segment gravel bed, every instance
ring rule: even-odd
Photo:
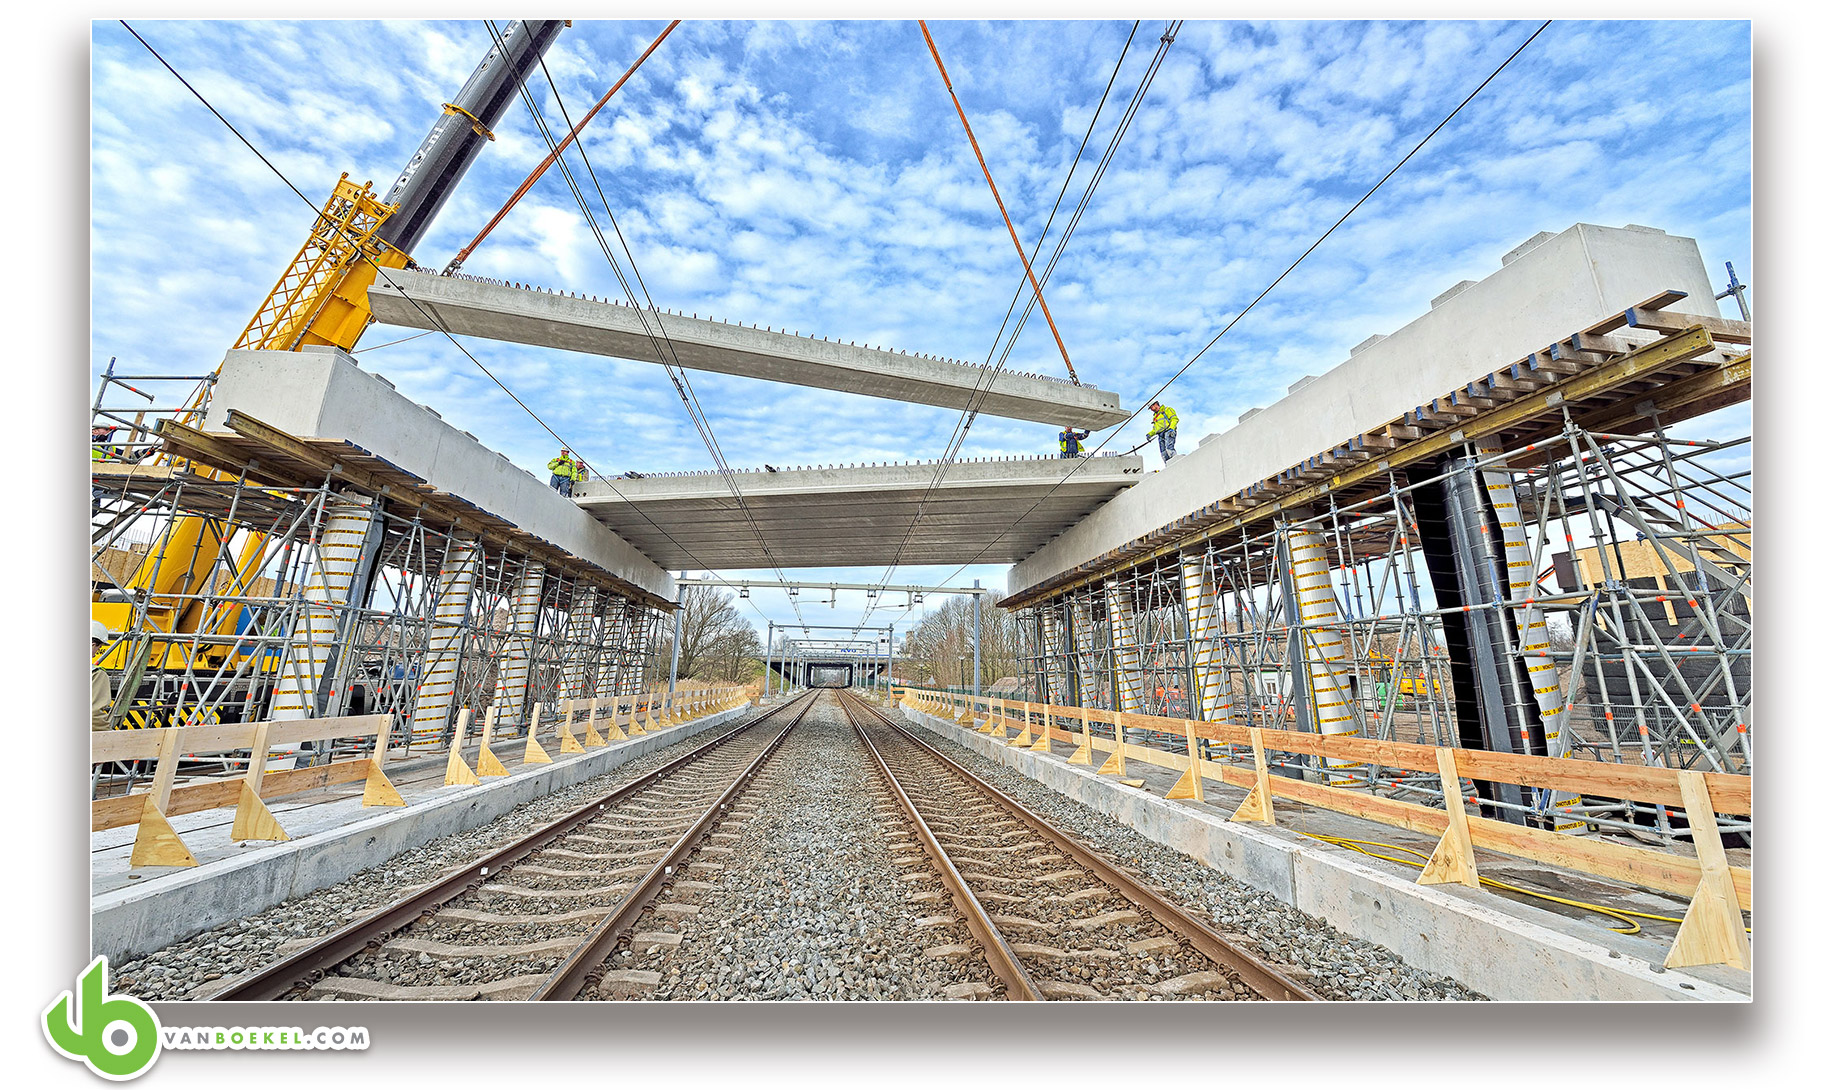
[[[923,739],[1042,817],[1082,839],[1088,847],[1112,861],[1145,877],[1161,894],[1213,924],[1327,999],[1364,1000],[1483,1000],[1487,998],[1452,979],[1412,967],[1387,949],[1345,934],[1283,902],[1147,838],[1123,824],[979,754],[924,730]]]
[[[659,900],[698,904],[697,914],[676,925],[655,914],[642,919],[635,932],[682,931],[676,953],[617,953],[613,967],[661,973],[658,988],[645,999],[941,999],[954,984],[996,984],[978,956],[932,957],[925,949],[971,941],[946,896],[945,887],[925,862],[898,866],[894,860],[921,854],[836,702],[823,698],[743,796],[755,811],[718,844],[729,851],[695,854],[685,873],[710,887],[688,895],[673,889]],[[955,915],[951,923],[919,927],[919,919]],[[921,880],[899,881],[899,875],[928,872]],[[700,868],[703,861],[717,862],[721,869]]]
[[[241,975],[275,959],[283,943],[326,935],[414,889],[434,881],[509,842],[515,841],[588,801],[665,764],[733,726],[728,723],[629,762],[616,769],[525,804],[478,828],[438,838],[330,887],[218,927],[111,968],[111,989],[147,1000],[202,998],[220,988],[225,978]]]

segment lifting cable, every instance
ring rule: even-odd
[[[951,82],[925,21],[917,19],[930,53],[935,62],[987,182],[996,201],[1014,246],[1034,289],[1037,303],[1043,314],[1073,383],[1077,386],[1081,385],[1066,348],[1049,312],[1036,277],[1002,201],[1001,197],[977,143],[975,136]]]
[[[1029,277],[1022,277],[981,368],[980,378],[950,433],[949,442],[916,508],[916,512],[881,580],[890,580],[929,500],[941,483],[963,444],[980,409],[1021,330],[1022,318],[1002,353],[997,351]],[[1084,208],[1096,189],[1098,183],[1159,66],[1181,22],[1168,25],[1161,48],[1137,89],[1110,141],[1107,152],[1086,185],[1080,204],[1057,244],[1043,279],[1048,280],[1056,259],[1065,248]],[[1031,254],[1034,263],[1049,232],[1107,102],[1140,24],[1135,20],[1102,93]],[[868,604],[860,623],[867,623],[872,609]]]
[[[631,284],[615,257],[566,160],[562,163],[564,176],[602,252],[638,317],[660,363],[664,368],[702,440],[777,577],[784,583],[790,580],[774,556],[762,530],[735,481],[733,471],[725,458],[667,333],[626,240],[584,147],[579,143],[575,146],[633,271]],[[556,142],[528,90],[521,88],[521,94],[540,134],[560,155],[561,145]],[[569,123],[568,111],[543,59],[538,62],[566,123]],[[791,602],[797,619],[804,628],[806,624],[796,599]],[[489,21],[484,22],[496,42],[500,42],[500,31]],[[657,335],[645,319],[650,312],[658,324]],[[597,476],[625,500],[615,485],[598,472]],[[751,603],[759,615],[768,619],[759,607]],[[639,284],[639,295],[634,290],[632,284]],[[645,295],[645,306],[641,305],[640,296]]]
[[[324,221],[330,226],[338,226],[259,149],[125,20],[117,20],[131,35],[290,190],[314,213],[316,226]],[[431,323],[432,331],[438,331],[539,426],[562,446],[574,450],[578,448],[570,444],[459,341],[438,314],[427,310],[400,286],[396,286],[399,295]],[[634,512],[672,543],[682,549],[695,560],[699,559],[692,550],[636,506]],[[614,483],[597,471],[584,458],[584,464],[611,488],[619,500],[629,502]],[[699,564],[727,586],[734,586],[700,560]],[[377,272],[376,261],[361,251],[358,255]]]
[[[1462,110],[1475,98],[1554,21],[1546,20],[1495,69],[1392,168],[1258,295],[1153,394],[1153,398],[1161,394],[1207,352],[1350,217]],[[1096,455],[1093,451],[1082,455],[1073,467],[1027,509],[1003,529],[972,559],[963,564],[941,582],[949,582],[968,566],[979,561],[1008,533],[1043,504]],[[1097,444],[1097,449],[1114,439],[1133,417],[1129,416]],[[1132,415],[1147,407],[1152,399],[1148,398]]]
[[[674,29],[680,24],[681,20],[673,20],[653,41],[610,88],[566,135],[561,141],[554,142],[549,153],[516,189],[499,210],[470,242],[460,249],[443,271],[442,276],[453,276],[473,251],[502,220],[566,149]]]

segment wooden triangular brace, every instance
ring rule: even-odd
[[[1020,733],[1007,743],[1009,747],[1025,747],[1031,744],[1031,738],[1030,723],[1026,720]]]
[[[584,744],[589,747],[604,748],[608,743],[596,729],[593,712],[585,725],[585,731]]]
[[[618,720],[618,706],[611,712],[605,736],[609,742],[626,740],[629,736],[620,726]]]
[[[1049,727],[1046,724],[1043,731],[1035,742],[1029,748],[1034,751],[1039,752],[1051,752]]]
[[[362,799],[362,807],[378,806],[402,806],[407,805],[376,760],[372,760],[370,766]]]
[[[1745,970],[1751,970],[1751,947],[1745,931],[1730,875],[1719,878],[1705,875],[1701,880],[1665,961],[1666,968],[1682,968],[1713,964],[1724,964]]]
[[[480,780],[468,766],[458,749],[451,750],[447,763],[444,786],[454,786],[458,785],[479,786]]]
[[[557,727],[560,740],[560,753],[582,753],[587,752],[572,732],[568,715],[558,721]]]
[[[1264,797],[1259,789],[1250,791],[1231,817],[1231,822],[1275,824],[1270,797]]]
[[[493,755],[488,738],[483,735],[480,746],[476,774],[480,777],[502,777],[510,775],[501,762]]]
[[[1083,739],[1076,751],[1067,758],[1067,763],[1092,766],[1093,762],[1092,755],[1092,737],[1084,732]]]
[[[1456,832],[1456,824],[1450,822],[1418,879],[1416,884],[1433,884],[1458,883],[1474,888],[1479,886],[1475,860],[1469,847]]]
[[[167,866],[190,867],[199,865],[160,810],[147,797],[143,805],[130,862],[130,867],[147,866]]]
[[[1192,768],[1185,771],[1177,782],[1164,798],[1173,800],[1187,800],[1202,801],[1202,796],[1196,770]]]
[[[239,802],[233,820],[231,835],[232,841],[262,840],[271,841],[285,841],[290,839],[246,779],[240,782]]]
[[[1097,771],[1100,775],[1125,775],[1125,748],[1123,743],[1116,742],[1115,748],[1109,757]]]
[[[524,764],[535,764],[552,763],[552,759],[547,754],[535,737],[528,736],[522,759]]]

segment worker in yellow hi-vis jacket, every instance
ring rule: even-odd
[[[575,461],[566,447],[560,451],[559,455],[551,460],[546,467],[551,473],[550,486],[562,495],[570,497],[576,474]]]
[[[1147,433],[1147,439],[1157,438],[1163,461],[1167,462],[1174,456],[1176,440],[1178,417],[1174,410],[1153,400],[1148,406],[1152,413],[1153,430]]]

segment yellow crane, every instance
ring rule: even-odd
[[[342,174],[305,241],[231,348],[295,351],[314,345],[351,350],[372,319],[366,295],[380,267],[401,269],[486,142],[494,139],[492,130],[567,22],[560,20],[518,21],[498,37],[453,102],[442,105],[442,114],[383,198]],[[233,529],[219,520],[190,516],[172,520],[122,586],[145,607],[144,628],[177,634],[232,633],[240,611],[234,602],[206,611],[199,598]],[[151,640],[137,649],[119,645],[101,662],[105,667],[130,669],[116,718],[144,669],[184,669],[186,649],[178,640],[167,642],[158,662],[151,662]],[[264,554],[265,536],[250,531],[241,544],[233,577],[240,586],[255,578]],[[91,617],[118,632],[129,627],[137,601],[103,601],[93,594]],[[211,383],[202,383],[180,420],[189,424],[202,420]]]

